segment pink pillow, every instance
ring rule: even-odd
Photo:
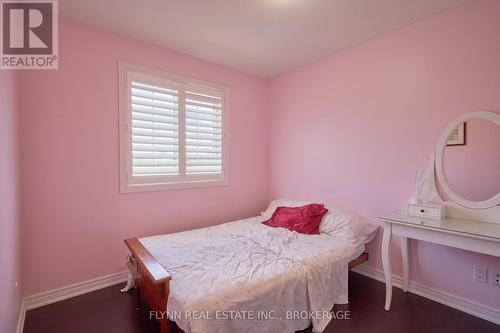
[[[309,204],[301,207],[278,207],[269,220],[262,222],[264,224],[271,227],[281,227],[304,234],[319,234],[319,227],[323,216],[328,210],[321,204]]]

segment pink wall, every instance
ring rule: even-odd
[[[291,72],[272,80],[270,94],[271,135],[270,140],[270,197],[284,197],[319,200],[373,218],[389,211],[402,208],[411,194],[415,167],[425,167],[441,133],[453,119],[465,113],[480,110],[500,110],[500,19],[500,0],[477,0],[461,6]],[[425,243],[411,241],[411,279],[421,283],[499,308],[500,302],[498,286],[472,281],[472,264],[484,264],[494,269],[500,269],[500,259]],[[370,264],[380,268],[380,236],[368,248],[372,258]],[[395,273],[401,275],[399,242],[394,239],[393,264]]]
[[[239,218],[255,215],[264,208],[267,191],[267,173],[266,82],[239,72],[153,46],[105,32],[61,18],[60,25],[60,70],[48,71],[25,71],[22,75],[23,92],[21,122],[21,190],[23,217],[25,295],[28,295],[111,273],[123,271],[126,251],[123,242],[125,238],[172,232],[210,225]],[[119,194],[118,87],[117,63],[118,59],[149,66],[230,86],[230,186],[224,187],[129,194]]]
[[[18,116],[18,88],[17,75],[12,71],[0,70],[0,77],[0,289],[1,293],[0,302],[0,332],[11,333],[15,332],[20,306],[21,294],[19,288],[15,287],[16,282],[20,282],[20,231],[18,207],[18,174],[17,170],[18,162],[17,120]]]

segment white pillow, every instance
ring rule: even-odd
[[[369,220],[360,216],[337,209],[329,209],[323,218],[320,227],[320,233],[325,233],[335,237],[338,237],[351,243],[352,245],[357,246],[363,243],[365,244],[370,242],[375,237],[378,227],[378,226],[370,223]]]
[[[269,205],[265,211],[261,212],[261,215],[267,217],[267,218],[271,218],[273,214],[278,207],[299,207],[313,203],[314,202],[308,202],[296,200],[284,199],[276,199],[272,201],[271,201]]]

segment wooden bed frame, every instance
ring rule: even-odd
[[[169,333],[170,322],[165,313],[167,305],[171,276],[156,260],[147,250],[137,238],[125,239],[125,243],[132,255],[132,259],[137,269],[136,285],[137,289],[137,305],[140,306],[141,294],[149,305],[152,310],[163,314],[160,319],[161,333]],[[349,262],[348,266],[349,270],[368,260],[368,253],[364,252],[357,258]]]

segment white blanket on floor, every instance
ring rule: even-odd
[[[143,238],[139,240],[146,248],[172,276],[167,308],[168,315],[187,333],[288,332],[304,329],[312,323],[314,332],[322,332],[331,318],[323,312],[329,313],[334,304],[347,304],[348,262],[364,252],[364,245],[355,247],[337,238],[325,234],[315,235],[304,235],[281,228],[271,228],[260,223],[265,218],[255,217],[201,229],[172,234]]]

